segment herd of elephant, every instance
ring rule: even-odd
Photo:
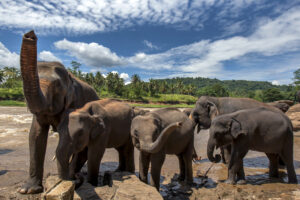
[[[206,129],[210,128],[210,135],[207,147],[207,156],[211,162],[219,162],[222,158],[228,167],[228,176],[227,183],[236,184],[245,184],[245,175],[243,167],[243,158],[250,149],[265,152],[270,161],[269,173],[272,178],[278,176],[278,163],[279,157],[284,163],[287,170],[289,183],[297,183],[293,162],[293,128],[290,120],[282,111],[275,107],[247,98],[218,98],[203,96],[198,99],[194,108],[183,112],[175,108],[164,108],[149,112],[132,107],[125,103],[117,100],[107,99],[100,100],[92,87],[76,78],[65,69],[63,65],[57,62],[37,62],[37,38],[32,30],[23,36],[21,52],[21,70],[23,81],[24,93],[28,107],[33,116],[29,137],[30,162],[29,177],[25,184],[18,191],[23,194],[38,193],[43,191],[42,181],[45,155],[49,126],[59,133],[59,141],[56,151],[58,173],[61,179],[75,179],[86,161],[88,170],[87,181],[93,185],[97,185],[100,162],[106,148],[115,148],[119,153],[119,162],[118,171],[135,172],[134,157],[134,147],[140,151],[139,162],[139,179],[148,184],[147,178],[150,162],[151,166],[150,184],[159,189],[160,172],[167,153],[178,156],[180,171],[179,180],[191,185],[193,178],[192,161],[195,155],[194,144],[194,130]],[[222,156],[214,154],[214,148],[221,148]]]

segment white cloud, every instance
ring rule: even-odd
[[[93,33],[101,31],[105,31],[116,30],[121,28],[144,24],[154,24],[163,25],[167,24],[181,27],[188,27],[202,28],[203,22],[209,18],[210,9],[214,8],[218,8],[222,9],[222,13],[238,16],[244,8],[254,5],[259,5],[263,3],[262,1],[249,1],[233,0],[225,1],[203,0],[199,1],[179,0],[155,0],[151,1],[147,0],[103,0],[99,1],[91,0],[53,0],[50,2],[47,0],[32,1],[26,0],[2,0],[0,3],[0,26],[8,28],[14,27],[18,29],[25,30],[34,28],[40,33],[49,33],[56,34],[59,32],[70,34],[80,34]]]
[[[242,68],[232,72],[228,71],[224,68],[224,63],[230,61],[238,61],[251,55],[257,55],[265,58],[276,55],[278,56],[288,53],[300,51],[300,11],[300,7],[294,7],[275,19],[265,19],[259,23],[254,32],[247,37],[240,36],[230,37],[226,39],[221,39],[213,41],[209,40],[203,40],[194,43],[173,48],[161,53],[153,54],[148,54],[141,52],[137,53],[133,56],[129,57],[122,57],[113,52],[108,48],[96,43],[89,43],[71,42],[65,39],[55,43],[56,48],[67,50],[70,54],[86,64],[95,67],[120,66],[129,66],[155,72],[162,71],[165,73],[157,75],[169,74],[169,76],[194,76],[214,77],[224,79],[228,79],[228,77],[239,79],[242,77],[246,79],[264,78],[258,75],[272,76],[273,70],[268,69],[270,72],[255,68],[255,70]],[[282,82],[277,76],[276,80]],[[278,65],[279,69],[283,67]]]
[[[49,51],[43,51],[39,53],[39,56],[38,56],[41,61],[47,61],[51,62],[53,61],[62,62],[60,59],[55,56]]]
[[[65,39],[55,42],[54,44],[58,49],[67,50],[69,54],[75,57],[84,63],[84,64],[95,67],[109,67],[123,65],[126,63],[124,59],[123,58],[118,56],[108,48],[96,43],[92,43],[72,42]]]
[[[10,67],[17,67],[17,69],[20,65],[20,61],[19,55],[14,52],[10,52],[0,41],[0,68],[3,67],[7,66]]]
[[[272,84],[278,86],[276,85],[280,85],[280,82],[278,80],[274,80],[273,79]]]
[[[120,78],[124,79],[125,82],[130,80],[130,78],[128,74],[126,73],[121,73],[120,76]]]
[[[144,40],[143,43],[148,47],[151,49],[158,49],[158,46],[155,45],[150,42],[151,41]]]

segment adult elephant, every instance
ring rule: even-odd
[[[86,102],[99,99],[95,91],[87,84],[77,79],[65,69],[63,65],[57,62],[37,62],[37,38],[33,30],[23,35],[23,39],[20,58],[21,70],[24,93],[28,107],[31,113],[33,113],[33,118],[29,136],[30,164],[29,173],[29,177],[26,182],[18,191],[23,194],[38,193],[43,191],[42,181],[43,177],[43,169],[47,140],[49,127],[50,125],[56,130],[58,125],[60,122],[62,114],[66,109],[82,107]]]
[[[264,107],[274,111],[281,112],[278,108],[249,98],[241,98],[221,97],[219,98],[217,97],[201,96],[197,101],[195,106],[191,113],[190,118],[198,125],[196,125],[198,133],[201,128],[206,129],[210,128],[212,119],[214,119],[216,116],[235,112],[236,111],[246,109],[261,107]],[[222,157],[223,163],[228,163],[230,158],[231,145],[228,145],[221,149],[222,153]]]

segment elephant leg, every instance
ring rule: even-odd
[[[280,155],[280,156],[283,160],[286,165],[288,176],[288,182],[291,183],[298,183],[294,167],[293,160],[293,140],[291,139],[290,141],[285,144],[283,149]]]
[[[244,169],[243,164],[243,160],[241,160],[241,161],[238,172],[237,173],[237,184],[246,184]]]
[[[164,162],[165,158],[166,157],[164,153],[160,153],[156,154],[152,154],[151,157],[151,177],[150,184],[156,188],[159,192],[160,182],[160,175],[162,166]]]
[[[179,161],[180,173],[179,177],[178,178],[179,181],[184,181],[185,177],[185,163],[183,157],[183,156],[184,155],[180,154],[178,155],[177,156]]]
[[[47,143],[47,139],[48,135],[49,125],[43,125],[38,122],[35,115],[33,115],[33,118],[31,127],[29,135],[29,140],[30,160],[29,177],[25,184],[18,189],[18,192],[24,194],[30,194],[43,192],[43,188],[42,183],[43,176],[44,162]]]
[[[127,143],[124,149],[125,159],[125,170],[129,172],[134,173],[135,171],[134,154],[134,147],[132,143],[131,138]]]
[[[75,179],[75,174],[80,172],[80,171],[86,162],[87,161],[88,151],[88,147],[85,148],[80,152],[74,155],[74,157],[69,167],[70,173],[69,171],[69,175],[71,179]]]
[[[243,143],[241,142],[240,144],[235,146],[236,147],[232,147],[233,149],[231,153],[231,156],[228,168],[228,179],[224,182],[231,184],[235,184],[236,182],[236,178],[238,174],[239,171],[244,169],[240,167],[244,166],[243,165],[243,158],[246,154],[248,150],[249,149],[247,149],[243,147]],[[243,171],[242,173],[244,173]]]
[[[183,157],[185,169],[185,180],[184,178],[185,183],[190,185],[191,184],[193,183],[193,177],[192,162],[192,158],[194,147],[193,145],[195,141],[191,140],[186,150],[183,154]]]
[[[149,168],[150,160],[151,155],[147,153],[143,152],[140,152],[139,159],[139,179],[143,182],[147,184],[148,182],[148,172]]]
[[[278,154],[276,154],[266,153],[267,156],[269,160],[269,176],[272,177],[278,177],[279,173],[278,175]]]
[[[98,184],[98,176],[100,167],[100,163],[102,158],[105,151],[105,144],[103,141],[99,142],[95,142],[95,140],[92,145],[91,143],[88,147],[88,159],[87,163],[88,167],[88,182],[94,186],[97,186]]]
[[[73,149],[71,146],[70,147],[71,143],[68,136],[60,135],[58,145],[56,149],[57,165],[58,173],[60,178],[64,180],[68,180],[69,178],[69,159],[71,155],[72,154],[71,149]]]
[[[115,149],[118,151],[119,160],[119,164],[117,169],[115,170],[118,171],[125,171],[126,167],[126,160],[125,149],[125,145],[122,146]]]

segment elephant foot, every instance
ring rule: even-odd
[[[179,175],[176,180],[180,182],[183,181],[184,181],[184,175]]]
[[[279,176],[278,172],[270,172],[269,175],[270,178],[278,178]]]
[[[242,179],[240,180],[239,181],[238,179],[237,184],[242,185],[246,184],[246,180]]]
[[[232,184],[233,185],[237,183],[233,180],[229,179],[228,179],[225,181],[223,182],[227,184]]]
[[[30,179],[30,180],[18,189],[18,192],[22,194],[34,194],[43,192],[43,186],[40,184],[36,182],[38,181],[34,181]]]

